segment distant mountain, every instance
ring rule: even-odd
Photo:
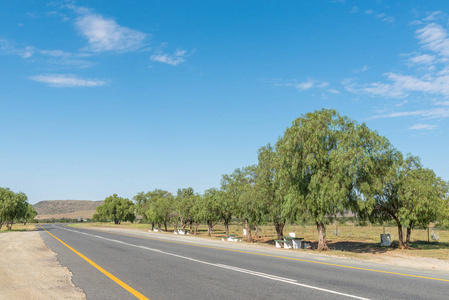
[[[52,218],[56,219],[67,218],[75,218],[79,215],[84,218],[91,218],[95,212],[96,208],[104,202],[101,201],[75,200],[44,200],[46,201],[41,201],[33,205],[36,210],[38,214],[36,218],[39,219],[48,219]]]

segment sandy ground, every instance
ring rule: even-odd
[[[55,255],[45,244],[37,231],[31,231],[27,232],[16,232],[0,233],[0,299],[16,300],[31,299],[67,299],[71,300],[86,299],[85,295],[81,289],[75,287],[71,281],[72,275],[68,269],[60,265]]]

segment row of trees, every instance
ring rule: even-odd
[[[0,230],[5,223],[8,230],[12,229],[12,225],[16,222],[24,222],[25,225],[27,221],[33,220],[37,213],[33,206],[30,203],[29,205],[27,197],[23,192],[15,193],[8,188],[0,188]]]
[[[222,222],[228,234],[230,220],[237,218],[243,222],[247,233],[246,240],[251,242],[252,236],[251,228],[267,223],[274,224],[278,239],[282,238],[286,222],[313,222],[317,225],[319,250],[327,250],[325,228],[334,218],[352,212],[360,219],[380,223],[394,220],[398,226],[399,248],[409,248],[411,230],[419,226],[426,226],[435,220],[448,218],[448,183],[437,177],[432,170],[424,168],[417,157],[409,155],[404,157],[386,138],[371,130],[364,124],[359,124],[333,110],[322,110],[304,115],[295,120],[274,146],[268,145],[260,148],[258,152],[258,164],[237,169],[231,174],[223,175],[220,189],[211,188],[202,195],[195,194],[192,188],[179,189],[176,196],[166,191],[157,189],[150,192],[141,192],[134,197],[135,208],[130,200],[120,198],[114,195],[97,210],[96,218],[105,218],[119,222],[126,219],[131,220],[134,210],[148,222],[167,228],[168,223],[184,228],[188,225],[193,226],[195,233],[199,223],[207,223],[209,236],[215,223]],[[111,199],[120,199],[125,212],[119,216],[111,207]],[[403,227],[407,228],[405,244],[402,233]]]

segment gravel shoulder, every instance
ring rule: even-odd
[[[71,281],[72,275],[68,269],[60,265],[55,254],[44,243],[38,231],[29,231],[27,232],[9,232],[0,234],[0,299],[16,300],[31,299],[64,299],[73,300],[86,299],[85,295],[81,289],[75,287]]]

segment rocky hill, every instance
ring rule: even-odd
[[[96,208],[104,202],[101,201],[75,200],[44,200],[46,201],[41,201],[33,205],[38,213],[36,219],[49,218],[59,219],[64,217],[69,218],[76,218],[78,214],[86,218],[90,218],[94,213]]]

